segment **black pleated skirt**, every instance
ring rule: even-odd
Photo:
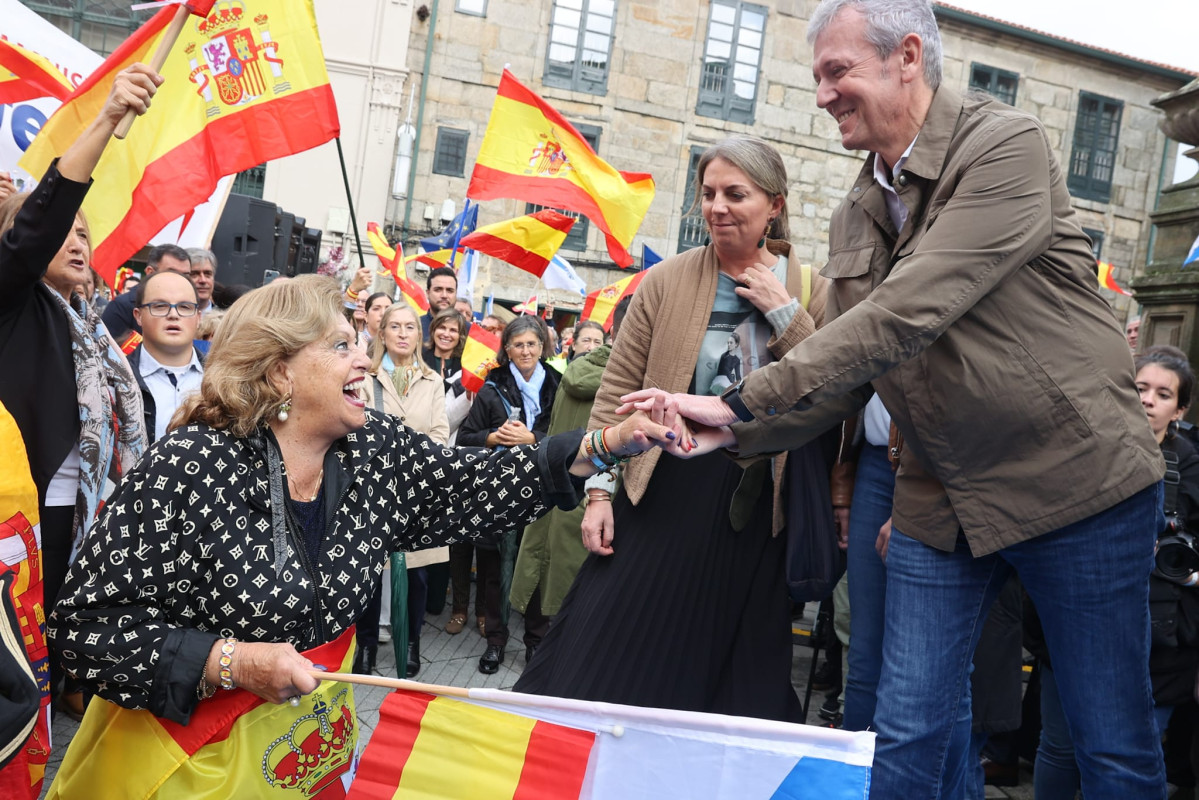
[[[789,599],[784,578],[784,539],[770,536],[771,502],[769,482],[763,487],[747,528],[737,533],[729,523],[729,505],[743,471],[720,453],[686,461],[663,455],[640,504],[634,508],[622,491],[614,500],[614,556],[588,556],[546,636],[514,689],[520,692],[644,706],[799,721],[799,702],[790,681],[792,658]]]

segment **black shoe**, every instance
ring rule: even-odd
[[[421,666],[419,652],[419,641],[413,641],[408,643],[406,673],[406,678],[411,678],[415,676],[419,673]]]
[[[376,663],[377,647],[365,647],[359,646],[353,665],[353,674],[367,675],[374,671]]]
[[[504,647],[500,645],[488,645],[487,649],[479,661],[479,671],[484,674],[493,674],[497,672],[500,665],[504,660]]]
[[[526,666],[532,661],[535,654],[539,646],[539,643],[533,644],[526,645]]]
[[[825,701],[818,709],[818,715],[822,720],[829,721],[833,721],[841,717],[840,706],[837,696],[829,696]]]
[[[841,674],[841,666],[839,661],[826,660],[816,671],[812,683],[812,689],[815,691],[826,691],[835,687],[839,689],[842,683]]]

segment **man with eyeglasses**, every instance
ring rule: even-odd
[[[106,328],[117,342],[123,342],[131,330],[142,333],[133,310],[135,300],[127,295],[120,295],[107,305],[101,318]],[[165,244],[152,247],[147,256],[146,277],[158,273],[169,271],[189,276],[192,269],[190,257],[187,251],[175,244]]]
[[[135,293],[136,303],[133,313],[142,330],[143,340],[129,356],[129,361],[141,389],[145,412],[146,430],[153,442],[165,435],[169,423],[178,407],[191,393],[199,390],[203,373],[203,357],[193,344],[199,319],[199,303],[196,289],[188,278],[176,272],[165,271],[155,273],[140,284]]]

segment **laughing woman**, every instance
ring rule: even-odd
[[[228,761],[243,736],[284,746],[299,720],[319,718],[330,744],[303,766],[335,777],[355,750],[356,730],[350,687],[316,680],[312,666],[346,669],[352,629],[374,592],[389,552],[429,548],[521,527],[556,505],[569,508],[579,503],[579,479],[597,471],[576,432],[499,452],[447,447],[366,406],[361,394],[370,363],[354,343],[354,331],[342,314],[341,289],[329,278],[307,275],[254,290],[230,309],[214,339],[201,390],[178,410],[173,427],[123,479],[80,549],[47,629],[67,668],[97,693],[54,782],[51,797],[94,797],[101,779],[109,797],[143,797],[171,782],[188,796],[277,797],[284,762]],[[155,773],[163,726],[153,715],[189,727],[188,739],[226,730],[229,747],[202,749],[187,760],[172,757]],[[607,462],[670,440],[666,430],[640,416],[607,430]],[[228,727],[228,720],[253,709],[253,725]],[[145,770],[110,768],[143,758]]]

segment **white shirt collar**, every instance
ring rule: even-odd
[[[910,155],[918,138],[919,134],[918,132],[891,170],[891,174],[888,176],[883,168],[884,161],[878,153],[874,153],[874,177],[876,181],[886,188],[892,188],[892,180],[899,174]]]
[[[139,363],[139,371],[144,378],[160,370],[167,371],[186,371],[192,369],[203,371],[195,348],[191,347],[191,358],[188,364],[178,367],[166,366],[157,361],[143,343],[141,347],[141,355]]]

